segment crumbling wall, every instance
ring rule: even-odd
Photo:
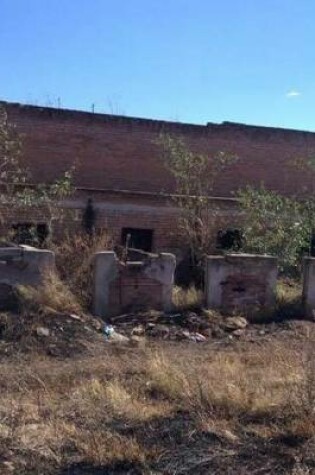
[[[262,309],[270,309],[274,306],[275,300],[275,293],[277,273],[277,258],[268,256],[241,254],[231,254],[224,256],[208,256],[206,266],[206,299],[207,307],[221,310],[226,313],[232,313],[236,311],[251,312]]]
[[[14,247],[0,248],[0,308],[8,308],[12,306],[14,297],[13,290],[17,285],[38,286],[43,280],[44,273],[54,270],[55,266],[55,256],[53,252],[46,250],[37,249],[27,246]]]
[[[115,253],[109,252],[100,252],[95,255],[94,266],[94,302],[93,306],[95,315],[103,317],[107,317],[132,311],[137,311],[152,308],[165,311],[170,310],[172,302],[172,292],[174,280],[175,263],[175,257],[171,254],[148,255],[147,259],[137,262],[120,262]]]

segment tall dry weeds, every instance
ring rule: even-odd
[[[178,286],[174,286],[172,296],[172,301],[174,309],[178,311],[197,309],[201,308],[204,302],[204,295],[202,290],[198,289],[193,285],[187,288],[183,288]]]
[[[90,308],[92,301],[92,273],[93,257],[96,252],[113,249],[113,241],[108,232],[105,231],[91,236],[85,233],[73,235],[68,235],[60,242],[52,244],[52,249],[55,253],[56,257],[56,266],[61,279],[64,281],[71,291],[76,297],[81,306],[87,309]]]
[[[240,424],[243,419],[260,419],[273,420],[272,432],[286,432],[307,437],[315,435],[315,375],[314,340],[310,340],[303,354],[292,351],[284,352],[282,347],[273,344],[272,350],[257,349],[251,355],[245,356],[241,353],[232,353],[220,352],[212,356],[211,360],[192,367],[190,362],[169,360],[164,354],[155,353],[148,361],[147,373],[153,393],[176,402],[177,407],[190,411],[203,426],[213,425],[213,421],[236,421]]]
[[[19,286],[17,289],[18,298],[22,312],[30,310],[35,312],[40,311],[52,311],[62,313],[80,313],[82,310],[81,306],[77,299],[70,289],[59,277],[54,271],[44,273],[42,285],[34,287],[28,286]]]

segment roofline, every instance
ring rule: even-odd
[[[220,123],[208,122],[205,124],[196,124],[187,122],[160,120],[162,119],[154,119],[121,115],[110,114],[73,109],[55,107],[51,107],[5,101],[0,99],[0,106],[7,108],[15,108],[21,111],[28,111],[36,113],[45,113],[49,116],[82,117],[99,121],[110,121],[124,123],[135,123],[158,126],[162,129],[164,125],[166,127],[191,128],[196,130],[205,131],[209,128],[228,129],[252,129],[275,132],[279,132],[303,134],[309,134],[314,135],[315,131],[309,131],[305,130],[271,126],[246,124],[236,122],[224,121]]]

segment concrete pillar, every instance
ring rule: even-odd
[[[306,316],[314,319],[315,315],[315,258],[309,257],[305,257],[303,260],[303,304]]]
[[[115,280],[118,274],[118,261],[115,252],[109,251],[95,253],[94,260],[94,276],[93,283],[94,287],[93,292],[93,311],[96,316],[105,317],[109,315],[109,286],[111,281]]]
[[[144,274],[148,277],[154,279],[162,284],[162,299],[161,306],[164,311],[170,311],[172,308],[172,297],[174,282],[174,277],[176,265],[176,259],[174,255],[169,253],[161,253],[158,257],[151,260],[149,265],[144,268]]]

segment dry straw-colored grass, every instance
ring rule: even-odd
[[[111,237],[107,230],[91,236],[84,233],[66,236],[60,241],[51,245],[52,250],[55,252],[57,269],[61,279],[63,280],[84,308],[89,308],[91,304],[92,292],[92,278],[91,280],[94,253],[113,249],[113,242]]]
[[[218,351],[203,345],[155,345],[154,350],[106,348],[94,357],[65,362],[40,358],[25,362],[3,363],[0,387],[0,445],[10,452],[6,459],[17,465],[17,473],[60,473],[61,469],[80,462],[109,471],[109,467],[124,464],[141,467],[142,473],[150,473],[148,466],[161,464],[171,453],[167,436],[184,440],[195,434],[213,434],[224,444],[233,444],[235,450],[247,445],[250,438],[274,445],[279,438],[302,439],[310,440],[315,437],[314,356],[313,340],[310,335],[309,341],[298,347],[275,341],[260,346]],[[169,426],[169,420],[176,420],[177,434],[164,436]],[[181,469],[184,473],[185,463],[191,462],[190,455],[181,454]],[[288,470],[287,474],[300,473],[298,464],[293,471]],[[160,473],[166,473],[165,465],[161,465]],[[0,448],[0,474],[1,470],[1,452]],[[42,472],[37,470],[40,463]]]
[[[204,299],[204,295],[202,290],[198,289],[193,285],[192,285],[186,289],[178,286],[175,286],[173,290],[172,299],[173,305],[175,310],[180,311],[201,308],[203,304]]]
[[[209,361],[200,363],[197,367],[190,362],[171,360],[162,354],[154,354],[148,362],[148,374],[150,378],[150,386],[154,393],[165,397],[194,414],[202,424],[215,420],[236,420],[240,421],[244,418],[269,418],[274,421],[279,419],[279,425],[273,422],[273,429],[308,436],[315,435],[315,351],[313,342],[309,341],[302,355],[297,352],[274,345],[265,349],[256,350],[250,354],[222,352],[214,353]]]
[[[80,303],[68,286],[60,279],[56,272],[50,271],[45,273],[42,284],[36,287],[24,286],[19,286],[17,290],[18,292],[18,296],[23,312],[28,308],[35,310],[33,311],[44,310],[53,311],[63,313],[80,313],[82,310]]]

